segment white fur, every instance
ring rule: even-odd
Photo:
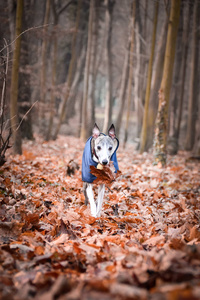
[[[103,184],[99,185],[98,190],[97,206],[96,216],[99,217],[100,217],[101,213],[101,209],[102,207],[103,201],[105,190],[105,186],[106,185]]]
[[[87,192],[88,199],[90,203],[91,215],[94,217],[100,217],[101,213],[101,211],[103,200],[105,190],[105,186],[104,184],[100,184],[98,188],[98,192],[97,205],[95,202],[93,193],[92,184],[88,183],[90,184],[87,184],[86,192]]]
[[[97,211],[96,204],[94,200],[93,190],[92,188],[92,184],[88,184],[86,190],[86,194],[87,192],[88,199],[90,203],[91,215],[95,217],[97,216]]]

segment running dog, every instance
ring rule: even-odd
[[[113,124],[111,126],[108,131],[108,135],[101,133],[98,127],[95,122],[93,130],[92,135],[87,141],[84,150],[82,160],[82,174],[83,188],[85,199],[85,204],[88,205],[88,199],[90,203],[91,215],[95,217],[100,217],[104,194],[105,190],[105,184],[100,184],[98,188],[98,194],[97,201],[95,202],[93,193],[92,184],[96,177],[90,173],[90,166],[94,166],[97,167],[100,163],[100,167],[108,164],[112,160],[115,168],[115,172],[119,171],[116,153],[119,145],[119,142],[115,134],[115,128]]]

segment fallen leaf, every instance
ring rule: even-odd
[[[96,166],[90,166],[90,168],[91,174],[92,174],[97,177],[94,181],[94,183],[99,184],[104,184],[109,185],[113,183],[116,179],[118,177],[122,174],[121,173],[120,171],[117,171],[117,173],[114,172],[112,166],[113,168],[113,162],[110,162],[110,165],[103,166],[103,169],[98,169],[94,167]]]

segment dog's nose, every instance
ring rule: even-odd
[[[106,159],[102,161],[103,166],[104,165],[107,165],[108,163],[108,161]]]

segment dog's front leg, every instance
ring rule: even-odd
[[[100,217],[101,213],[101,211],[104,195],[105,190],[105,186],[106,185],[103,184],[99,185],[98,190],[97,206],[97,217]]]
[[[88,184],[86,190],[89,202],[90,202],[91,215],[95,217],[96,217],[97,213],[96,205],[94,199],[93,191],[92,186],[92,184]]]

